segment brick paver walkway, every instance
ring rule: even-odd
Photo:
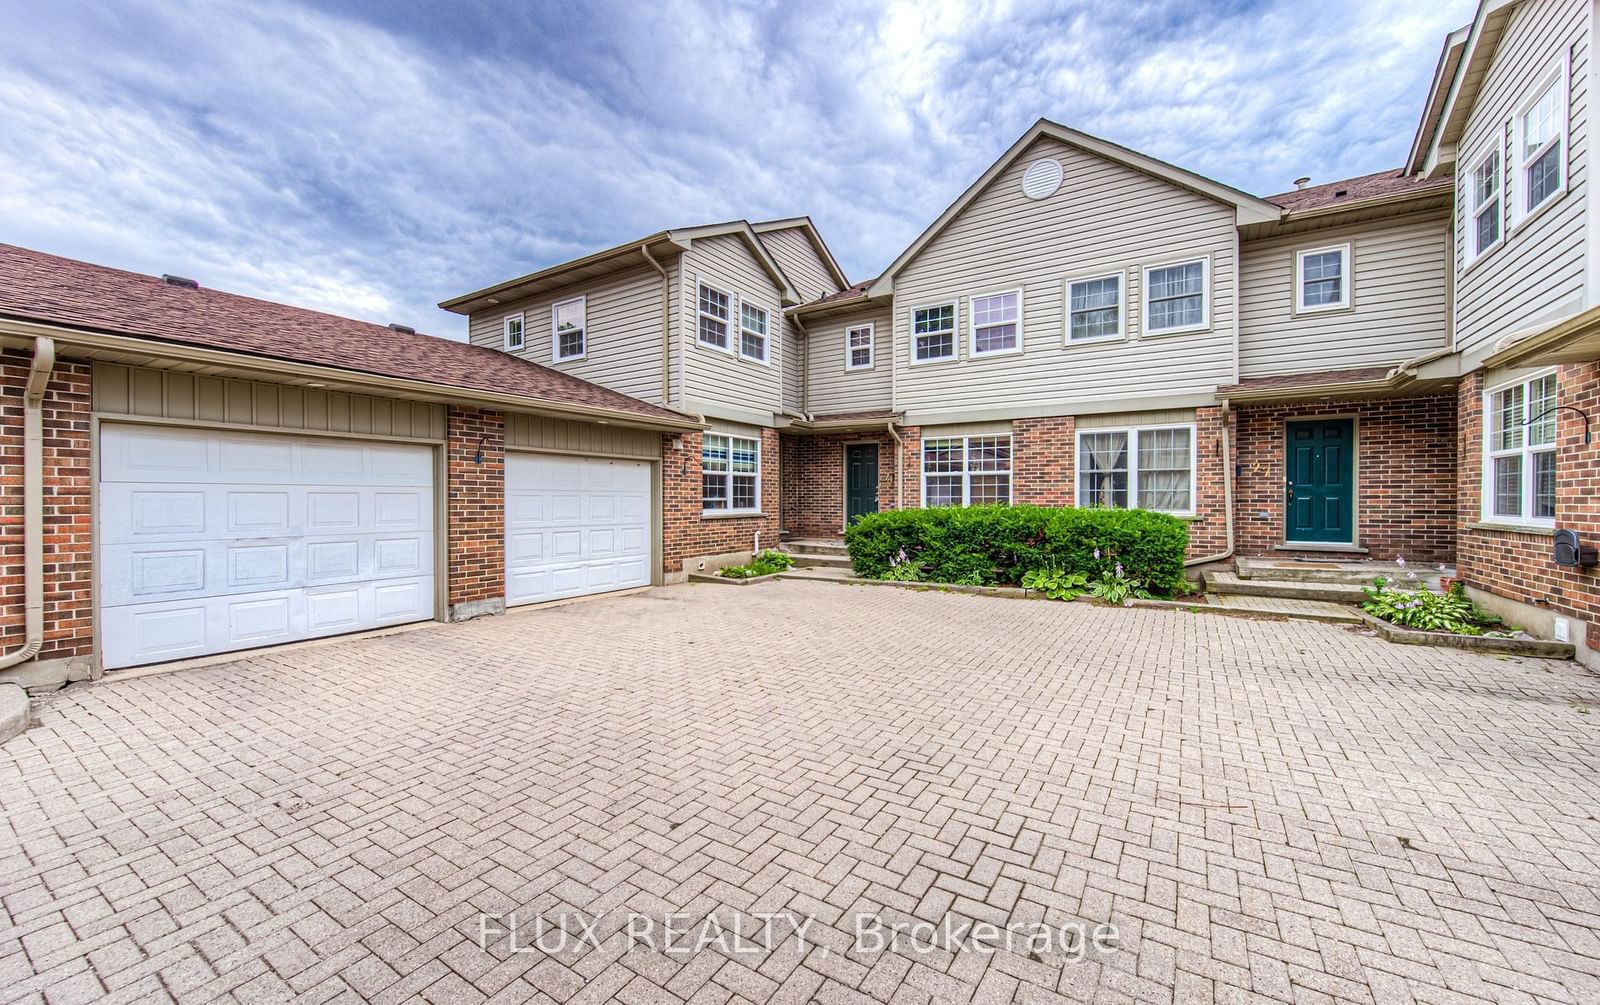
[[[1600,1002],[1600,685],[1576,666],[1394,646],[1338,627],[782,581],[748,588],[693,586],[244,660],[215,668],[73,688],[43,703],[41,724],[0,750],[0,998],[10,1000],[336,1000],[721,1002],[738,1001]],[[856,944],[856,931],[947,918],[1012,927],[1004,948]],[[670,951],[631,926],[680,914],[722,925],[775,914],[806,930],[694,950],[705,923]],[[1095,950],[1016,942],[1017,931],[1116,925]],[[529,953],[536,918],[566,919],[574,939]],[[521,944],[492,929],[481,950],[479,913],[517,914]]]

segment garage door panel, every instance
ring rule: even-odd
[[[647,463],[587,458],[512,454],[507,457],[507,605],[516,605],[647,585],[651,580],[650,541],[650,468]]]
[[[102,483],[100,499],[100,541],[111,544],[172,540],[233,540],[243,537],[274,537],[382,532],[432,534],[434,510],[431,488],[342,489],[334,491],[296,487],[214,485],[176,491],[149,484]]]

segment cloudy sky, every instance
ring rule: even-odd
[[[756,2],[516,0],[244,2],[0,0],[0,241],[149,273],[184,273],[209,286],[464,338],[464,320],[433,307],[438,300],[667,227],[810,213],[853,280],[873,276],[1038,116],[1050,117],[1261,195],[1282,191],[1302,173],[1323,181],[1397,166],[1405,155],[1444,34],[1471,18],[1470,0],[1343,0],[1332,18],[1329,3],[1165,0],[1146,2]]]

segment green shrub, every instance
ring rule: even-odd
[[[1426,588],[1408,589],[1392,587],[1381,577],[1374,580],[1373,586],[1362,588],[1368,599],[1360,606],[1369,613],[1398,626],[1427,631],[1437,631],[1463,635],[1483,635],[1486,627],[1499,626],[1499,619],[1478,611],[1467,596],[1461,582],[1453,583],[1445,593],[1436,593]]]
[[[738,566],[726,567],[719,571],[720,575],[729,578],[753,578],[773,574],[787,570],[793,565],[793,559],[788,555],[780,551],[770,549],[757,554],[750,563]]]
[[[913,563],[924,582],[992,584],[1020,583],[1025,573],[1045,569],[1084,574],[1092,580],[1113,579],[1119,562],[1127,579],[1136,580],[1153,593],[1169,594],[1182,588],[1184,557],[1188,541],[1187,524],[1174,516],[1141,510],[1087,509],[994,505],[967,507],[944,507],[883,512],[862,517],[846,531],[846,543],[857,575],[884,579],[891,568]]]

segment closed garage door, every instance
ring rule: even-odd
[[[651,472],[647,462],[534,454],[509,453],[506,460],[507,605],[517,605],[647,585],[651,582]]]
[[[434,609],[433,452],[425,446],[265,434],[107,424],[101,431],[98,546],[103,664],[120,667],[272,644],[432,618]]]

